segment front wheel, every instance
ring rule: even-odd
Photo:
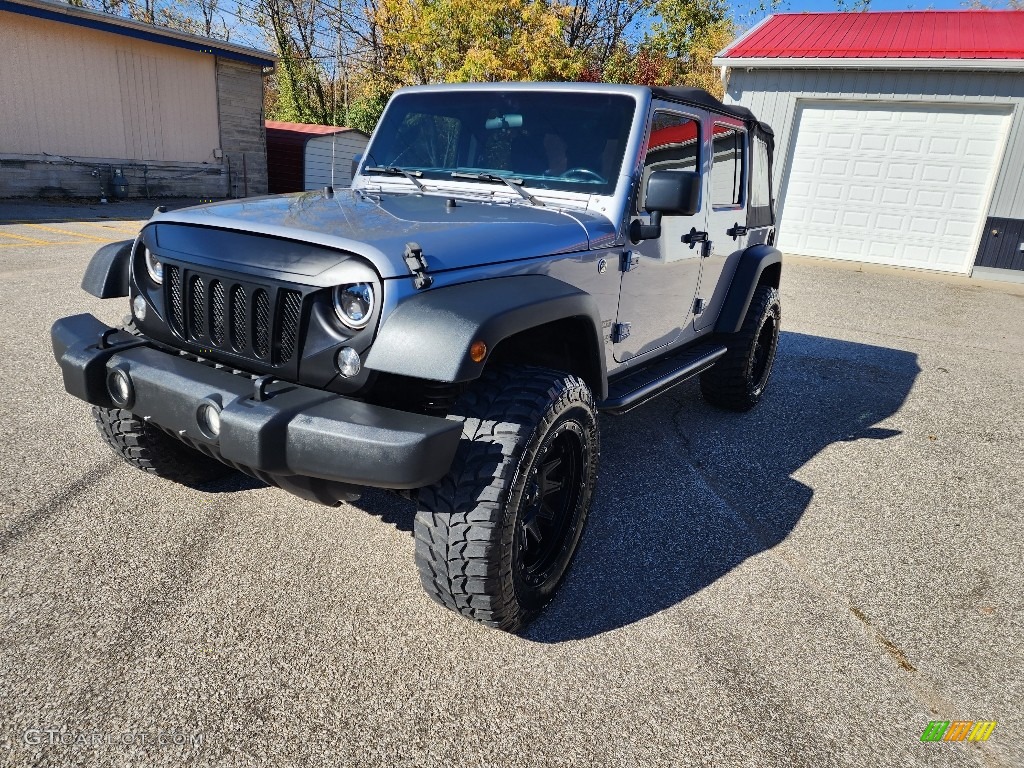
[[[463,421],[463,436],[450,472],[436,484],[420,491],[415,526],[417,564],[425,590],[436,601],[466,617],[513,633],[525,627],[553,597],[568,570],[583,531],[596,484],[599,453],[599,430],[592,392],[579,377],[541,368],[508,366],[488,371],[460,399],[450,417]]]
[[[128,464],[138,469],[190,487],[195,487],[227,475],[232,471],[228,466],[189,447],[142,420],[130,411],[122,409],[110,409],[94,406],[91,411],[98,430],[103,440]]]
[[[700,377],[701,391],[706,401],[724,409],[743,412],[752,409],[763,395],[771,372],[777,349],[781,320],[781,306],[778,290],[772,286],[762,285],[756,289],[740,330],[727,340],[728,351],[717,363]]]

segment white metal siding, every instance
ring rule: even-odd
[[[214,56],[51,21],[0,11],[0,154],[31,155],[45,154],[132,160],[192,162],[212,161],[219,139]]]
[[[319,189],[332,184],[331,168],[332,156],[334,157],[334,172],[333,185],[337,187],[351,186],[351,163],[355,155],[362,154],[368,142],[368,138],[359,132],[345,132],[340,134],[319,136],[309,140],[306,145],[305,158],[305,190],[309,191]]]
[[[906,104],[833,101],[798,105],[795,121],[793,147],[782,187],[779,247],[790,253],[966,273],[971,269],[993,184],[1005,141],[1009,110],[972,105]]]
[[[726,95],[726,102],[741,104],[749,108],[761,119],[772,125],[776,133],[775,189],[777,195],[795,124],[797,102],[838,98],[866,101],[905,101],[997,105],[1013,109],[1006,149],[996,180],[988,216],[1024,219],[1024,89],[1024,79],[1019,72],[947,71],[790,69],[782,70],[736,68],[731,70]]]

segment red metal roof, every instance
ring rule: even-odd
[[[911,11],[887,12],[778,14],[753,29],[722,52],[719,58],[845,58],[1006,59],[1024,59],[1024,11],[965,10],[961,11]]]
[[[355,129],[345,127],[318,125],[266,120],[265,125],[267,129],[281,131],[286,131],[303,134],[326,135],[350,131]]]

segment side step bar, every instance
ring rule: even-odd
[[[695,347],[661,359],[609,381],[609,397],[597,405],[599,410],[617,415],[625,413],[680,383],[708,369],[727,352],[727,346],[710,343]]]

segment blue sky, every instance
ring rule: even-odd
[[[919,10],[932,9],[936,10],[951,9],[961,10],[965,7],[960,0],[901,0],[871,0],[870,11]],[[791,12],[837,11],[835,0],[791,0],[788,8],[782,9]]]
[[[871,0],[869,10],[874,11],[925,10],[966,10],[965,0]],[[764,18],[766,13],[753,10],[763,3],[767,4],[768,0],[732,0],[733,17],[737,23],[741,32]],[[784,0],[775,12],[789,12],[793,13],[812,12],[833,12],[839,10],[834,0]],[[1005,0],[985,0],[995,8],[1005,7]],[[852,5],[855,0],[847,0],[847,5]]]

